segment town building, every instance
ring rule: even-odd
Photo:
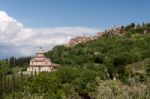
[[[43,48],[39,48],[38,52],[37,52],[35,57],[30,60],[30,64],[28,68],[27,67],[27,71],[32,72],[36,72],[34,71],[39,72],[43,72],[44,71],[49,72],[53,70],[56,66],[56,64],[52,63],[50,59],[46,57],[43,50],[41,49]]]

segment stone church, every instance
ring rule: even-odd
[[[49,72],[53,70],[56,66],[56,64],[52,63],[51,60],[44,55],[44,50],[43,52],[42,48],[39,48],[38,52],[37,52],[35,57],[30,60],[30,64],[28,68],[27,67],[27,71],[32,72],[36,72],[34,71],[39,72],[40,72],[44,71]]]

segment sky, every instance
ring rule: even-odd
[[[96,32],[103,31],[106,29],[116,26],[126,25],[132,22],[136,23],[136,24],[145,22],[145,23],[150,21],[150,12],[149,14],[150,6],[150,0],[0,0],[0,58],[3,58],[13,56],[28,56],[33,55],[38,47],[42,46],[45,51],[47,51],[54,47],[54,46],[67,43],[72,37],[87,35],[87,36],[96,34]]]

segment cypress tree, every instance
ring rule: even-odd
[[[13,72],[12,79],[12,91],[13,99],[15,99],[14,90],[15,92],[15,74]]]
[[[6,91],[6,85],[7,87],[6,82],[6,75],[4,73],[3,78],[3,97],[5,97]]]
[[[20,75],[21,79],[21,89],[23,92],[24,80],[22,70],[21,71]]]

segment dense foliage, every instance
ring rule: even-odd
[[[3,84],[3,88],[1,85],[0,88],[0,98],[11,99],[22,99],[20,98],[29,99],[81,99],[79,98],[86,99],[111,99],[109,98],[116,99],[149,99],[150,97],[150,78],[149,80],[150,74],[150,23],[139,25],[135,25],[133,22],[129,25],[121,27],[121,35],[114,35],[110,33],[107,33],[101,37],[95,40],[84,43],[79,44],[73,47],[67,48],[63,46],[56,46],[50,51],[46,53],[46,56],[52,59],[53,62],[59,64],[59,68],[55,71],[47,73],[48,72],[43,72],[38,75],[31,75],[29,78],[21,73],[17,76],[13,70],[11,75],[8,75],[11,70],[12,66],[9,64],[14,64],[13,62],[14,58],[9,61],[1,62],[0,67],[0,77],[1,81],[0,84]],[[24,62],[19,62],[25,64],[28,62],[24,60]],[[5,87],[9,87],[4,91]]]
[[[150,58],[150,30],[149,24],[144,24],[143,26],[137,25],[139,26],[135,28],[134,22],[133,24],[132,22],[130,26],[129,24],[124,30],[125,34],[121,36],[115,35],[109,35],[107,34],[103,36],[96,40],[85,43],[82,43],[74,47],[68,48],[63,47],[65,46],[59,46],[55,47],[52,51],[49,51],[46,55],[49,57],[56,63],[63,65],[76,66],[74,67],[78,66],[82,68],[91,68],[91,69],[103,67],[100,65],[104,65],[102,66],[107,69],[110,76],[110,78],[116,77],[120,79],[124,77],[126,77],[125,72],[125,66],[129,64],[136,63],[134,62],[142,61],[147,58]]]

